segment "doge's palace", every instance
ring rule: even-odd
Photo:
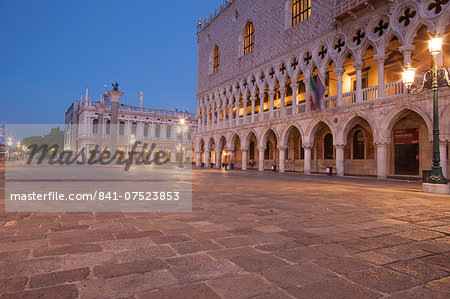
[[[439,66],[450,68],[450,2],[438,0],[406,1],[398,0],[327,0],[235,0],[224,3],[205,19],[199,19],[197,26],[198,44],[197,108],[198,131],[194,141],[197,166],[218,167],[228,164],[243,169],[294,171],[308,173],[323,173],[332,166],[338,175],[356,175],[386,177],[419,177],[432,166],[433,112],[433,99],[431,89],[417,95],[409,95],[402,81],[402,72],[408,64],[416,69],[416,84],[433,63],[428,47],[428,40],[434,36],[443,37],[444,43],[437,60]],[[439,92],[440,157],[444,175],[449,178],[450,104],[450,87],[440,87]]]

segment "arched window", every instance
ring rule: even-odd
[[[265,150],[264,155],[264,159],[268,160],[269,158],[270,160],[270,155],[271,145],[270,141],[267,141]]]
[[[244,55],[245,55],[253,51],[254,47],[254,27],[253,23],[249,22],[246,26],[245,28],[244,35]]]
[[[111,123],[109,119],[106,123],[106,134],[110,134],[110,131]]]
[[[353,159],[364,159],[365,157],[365,136],[362,130],[358,130],[354,133],[353,140]]]
[[[160,126],[158,123],[155,127],[155,137],[158,138],[160,137]]]
[[[310,17],[311,11],[311,0],[293,0],[292,9],[292,26],[294,26]]]
[[[333,138],[331,133],[327,133],[324,137],[323,141],[324,149],[324,159],[332,159],[334,158],[333,147]]]
[[[143,135],[144,137],[148,137],[149,126],[148,123],[146,123],[144,124]]]
[[[119,135],[122,136],[124,135],[124,132],[125,124],[122,120],[119,124]]]
[[[220,62],[220,50],[218,46],[215,46],[213,54],[213,73],[217,72],[219,70]]]
[[[98,119],[94,119],[93,122],[93,126],[92,130],[93,134],[96,134],[98,131]]]
[[[136,135],[137,129],[137,124],[138,123],[134,122],[132,124],[132,135]]]

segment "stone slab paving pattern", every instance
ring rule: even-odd
[[[422,194],[420,184],[362,179],[271,173],[193,169],[193,213],[4,213],[4,197],[2,203],[0,218],[0,298],[334,298],[450,298],[450,196]],[[2,176],[1,185],[3,196],[4,180]]]

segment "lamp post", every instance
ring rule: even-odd
[[[184,118],[180,118],[179,120],[179,124],[177,128],[177,132],[180,139],[180,142],[178,148],[179,154],[178,163],[178,167],[179,169],[184,168],[183,157],[182,152],[183,154],[183,136],[186,131],[185,119]]]
[[[441,52],[442,44],[442,38],[438,37],[433,37],[429,42],[429,50],[432,56],[433,62],[433,68],[424,73],[422,86],[417,88],[414,86],[415,73],[415,69],[408,64],[402,75],[403,81],[410,94],[420,94],[425,88],[433,90],[433,161],[430,177],[426,178],[426,183],[433,184],[442,184],[440,185],[448,184],[447,180],[444,176],[440,164],[439,135],[439,122],[438,99],[438,87],[443,86],[450,86],[447,69],[437,66],[437,56]]]

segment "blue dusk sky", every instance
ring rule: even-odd
[[[193,113],[196,106],[195,92],[196,88],[197,50],[196,23],[199,17],[205,18],[220,4],[220,0],[202,0],[188,1],[184,0],[162,1],[147,0],[117,1],[110,0],[46,1],[0,0],[0,108],[0,123],[64,123],[64,114],[74,100],[79,100],[87,86],[92,100],[98,100],[105,89],[103,85],[118,81],[120,85],[119,89],[125,93],[121,99],[122,103],[137,105],[139,92],[144,91],[144,107],[189,109]]]

